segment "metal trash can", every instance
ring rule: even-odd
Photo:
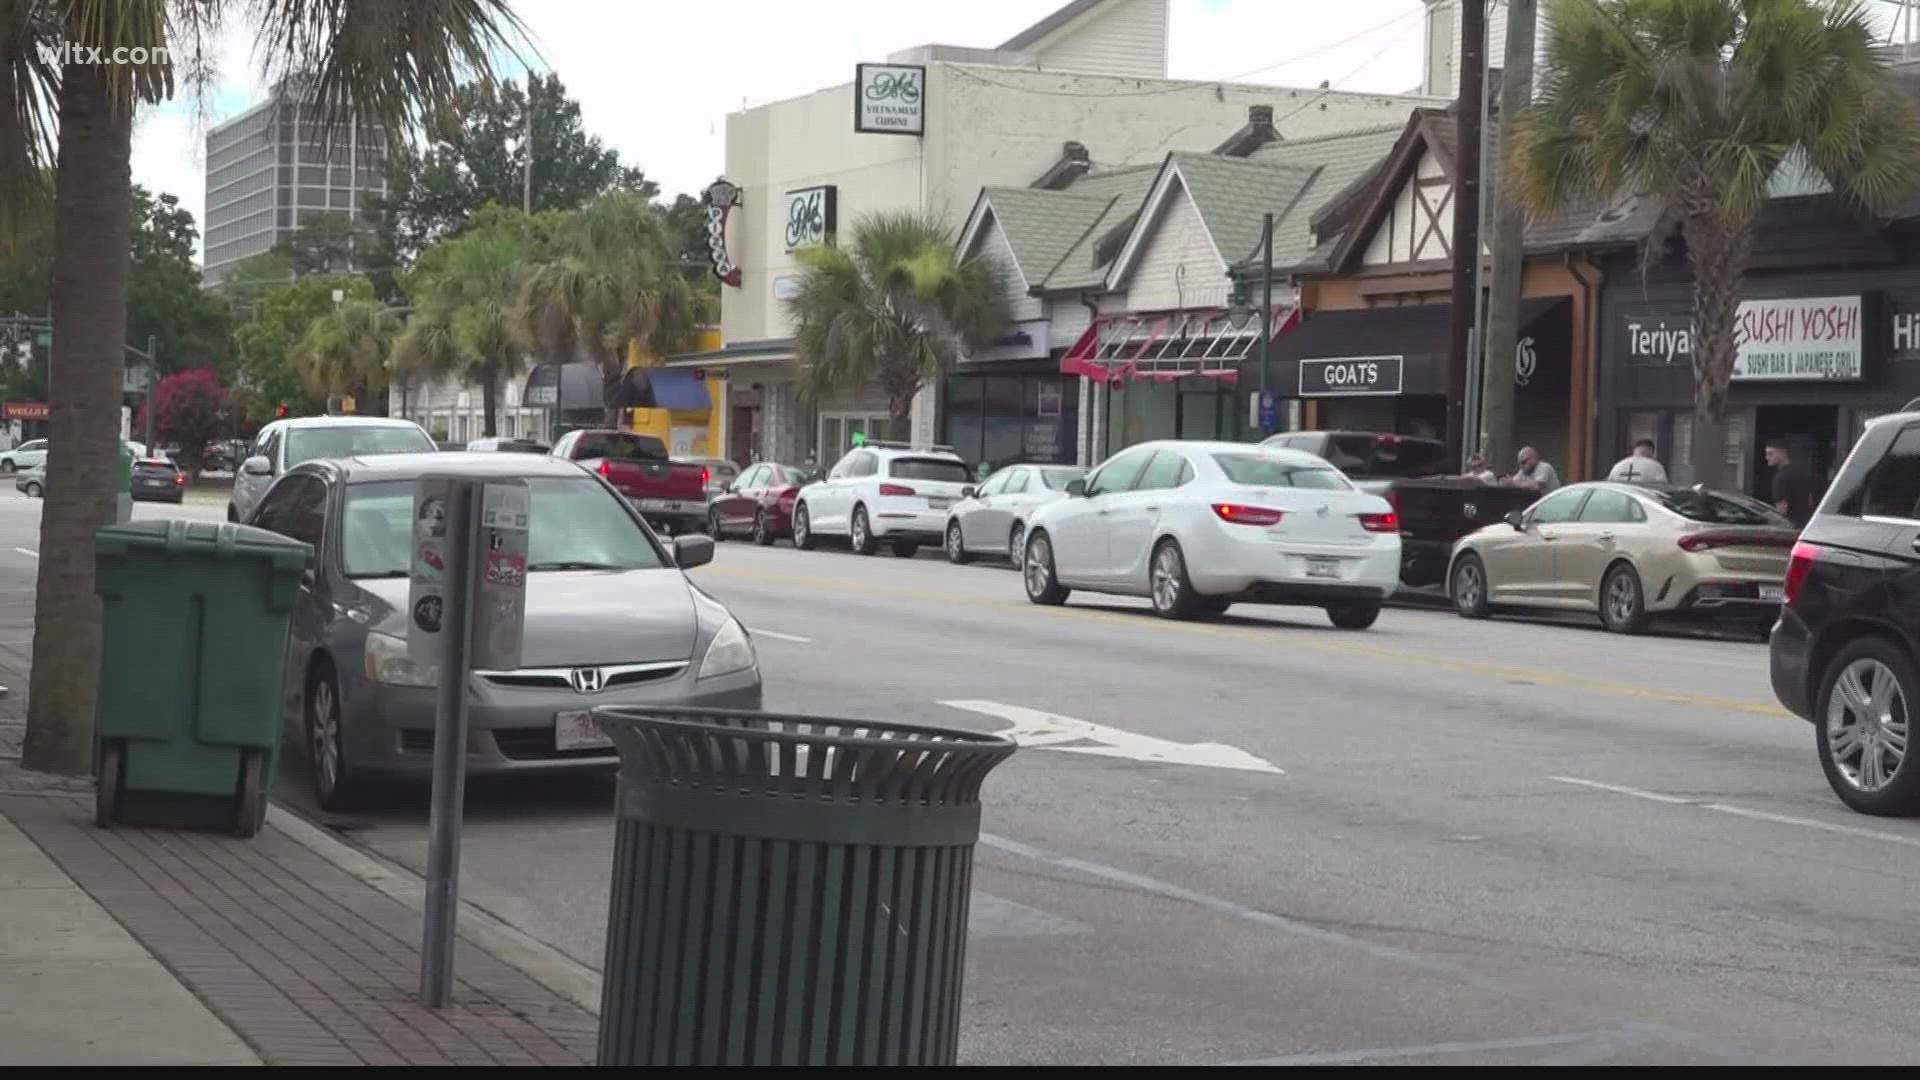
[[[602,707],[593,714],[617,745],[622,759],[598,1049],[599,1065],[952,1065],[956,1060],[974,846],[979,835],[981,782],[1016,746],[1005,737],[931,727],[732,710]]]
[[[312,548],[304,543],[249,526],[162,518],[105,527],[95,533],[96,591],[103,603],[103,636],[96,723],[96,823],[224,829],[250,838],[264,820],[285,714],[284,676],[292,613]]]

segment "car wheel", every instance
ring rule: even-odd
[[[343,722],[337,677],[331,667],[322,662],[311,676],[306,696],[307,712],[308,756],[317,799],[322,809],[335,812],[350,808],[354,786],[344,755]]]
[[[1920,807],[1920,768],[1907,756],[1910,704],[1920,693],[1920,677],[1904,651],[1886,639],[1866,636],[1843,647],[1826,669],[1815,716],[1819,759],[1830,785],[1841,801],[1858,813],[1885,816],[1910,814]]]
[[[227,508],[227,521],[230,523],[239,523],[239,518],[236,508],[230,503]]]
[[[1369,628],[1376,622],[1381,610],[1381,604],[1377,601],[1347,601],[1326,606],[1326,611],[1331,622],[1336,628],[1347,630],[1363,630]]]
[[[719,515],[717,509],[710,508],[708,516],[708,534],[716,542],[723,540],[724,536]]]
[[[972,558],[965,550],[962,530],[959,521],[949,522],[946,532],[944,549],[950,563],[960,565],[972,562]],[[1015,559],[1020,556],[1017,548],[1012,552]]]
[[[40,484],[34,482],[30,482],[26,485],[25,492],[29,498],[41,498],[44,493]]]
[[[857,506],[854,511],[851,525],[850,538],[853,552],[863,555],[871,555],[876,552],[878,545],[871,532],[866,510],[863,506]]]
[[[1197,598],[1187,573],[1182,552],[1177,542],[1167,538],[1154,549],[1149,570],[1150,595],[1155,612],[1163,618],[1186,618],[1196,610]]]
[[[1469,553],[1462,556],[1455,565],[1450,580],[1451,598],[1458,614],[1463,617],[1476,619],[1485,618],[1489,612],[1487,576],[1483,562],[1477,555]]]
[[[1612,632],[1627,634],[1638,634],[1646,628],[1650,618],[1644,607],[1644,595],[1638,575],[1629,564],[1620,563],[1609,569],[1602,582],[1600,608],[1603,625]]]
[[[13,474],[16,470],[16,466],[13,460],[9,459],[0,459],[0,475],[8,475]]]
[[[805,504],[800,504],[795,508],[792,529],[794,546],[800,551],[812,550],[817,544],[810,528],[810,514]]]
[[[114,824],[125,785],[125,771],[124,764],[125,742],[117,739],[109,739],[102,742],[97,764],[95,821],[96,827],[109,828]]]
[[[919,544],[906,542],[896,542],[890,545],[892,554],[897,558],[910,559],[916,556],[919,549]]]
[[[1017,563],[1019,557],[1018,553],[1024,549],[1025,529],[1024,524],[1016,522],[1012,528],[1010,535],[1008,548],[1009,560]]]
[[[773,544],[773,537],[767,522],[764,510],[756,510],[752,536],[754,543],[760,546],[767,546]]]
[[[1211,616],[1222,616],[1230,609],[1233,603],[1231,599],[1223,597],[1202,596],[1196,608],[1202,613]]]
[[[1049,537],[1044,533],[1037,533],[1028,539],[1023,559],[1023,579],[1029,600],[1036,604],[1054,606],[1064,603],[1071,592],[1059,583]]]

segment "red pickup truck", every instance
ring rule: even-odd
[[[585,429],[563,434],[550,453],[594,469],[631,502],[649,524],[666,535],[703,532],[709,528],[707,489],[709,469],[702,465],[672,461],[663,442],[656,437],[612,429]]]

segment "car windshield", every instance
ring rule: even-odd
[[[973,478],[964,462],[937,458],[896,458],[889,464],[888,473],[891,478],[940,482],[967,483]]]
[[[436,452],[437,446],[419,427],[408,425],[379,426],[363,425],[340,425],[292,429],[287,434],[286,464],[288,468],[315,459],[357,457],[401,453]]]
[[[1695,490],[1659,491],[1656,496],[1666,508],[1692,521],[1727,525],[1768,526],[1791,529],[1795,527],[1792,521],[1771,508],[1747,496],[1731,493]]]
[[[1445,443],[1434,440],[1394,435],[1335,435],[1328,438],[1327,460],[1351,476],[1374,478],[1406,478],[1435,475],[1445,471],[1444,463],[1447,459]]]
[[[654,569],[667,564],[627,510],[595,479],[584,477],[529,477],[530,515],[528,568],[530,572],[596,569]],[[410,569],[415,485],[413,481],[382,481],[350,485],[347,489],[342,531],[343,565],[348,578],[407,577]]]
[[[1080,468],[1044,468],[1037,471],[1046,487],[1053,490],[1064,490],[1072,480],[1081,478],[1086,475],[1087,470]]]
[[[1299,464],[1257,454],[1222,454],[1212,456],[1229,480],[1238,485],[1261,487],[1290,487],[1321,490],[1351,490],[1351,486],[1343,475],[1331,466],[1319,464]]]
[[[583,436],[572,456],[577,460],[606,458],[616,460],[639,461],[668,461],[665,445],[657,438],[624,433],[600,433]]]

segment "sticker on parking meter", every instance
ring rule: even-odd
[[[411,556],[407,635],[409,659],[421,665],[440,662],[442,645],[441,633],[445,606],[445,571],[448,555],[446,547],[451,484],[447,478],[427,477],[417,480],[409,539]]]
[[[521,665],[530,518],[530,496],[524,480],[489,480],[484,487],[479,525],[481,543],[478,572],[474,585],[475,611],[473,667],[486,670],[513,670]]]

